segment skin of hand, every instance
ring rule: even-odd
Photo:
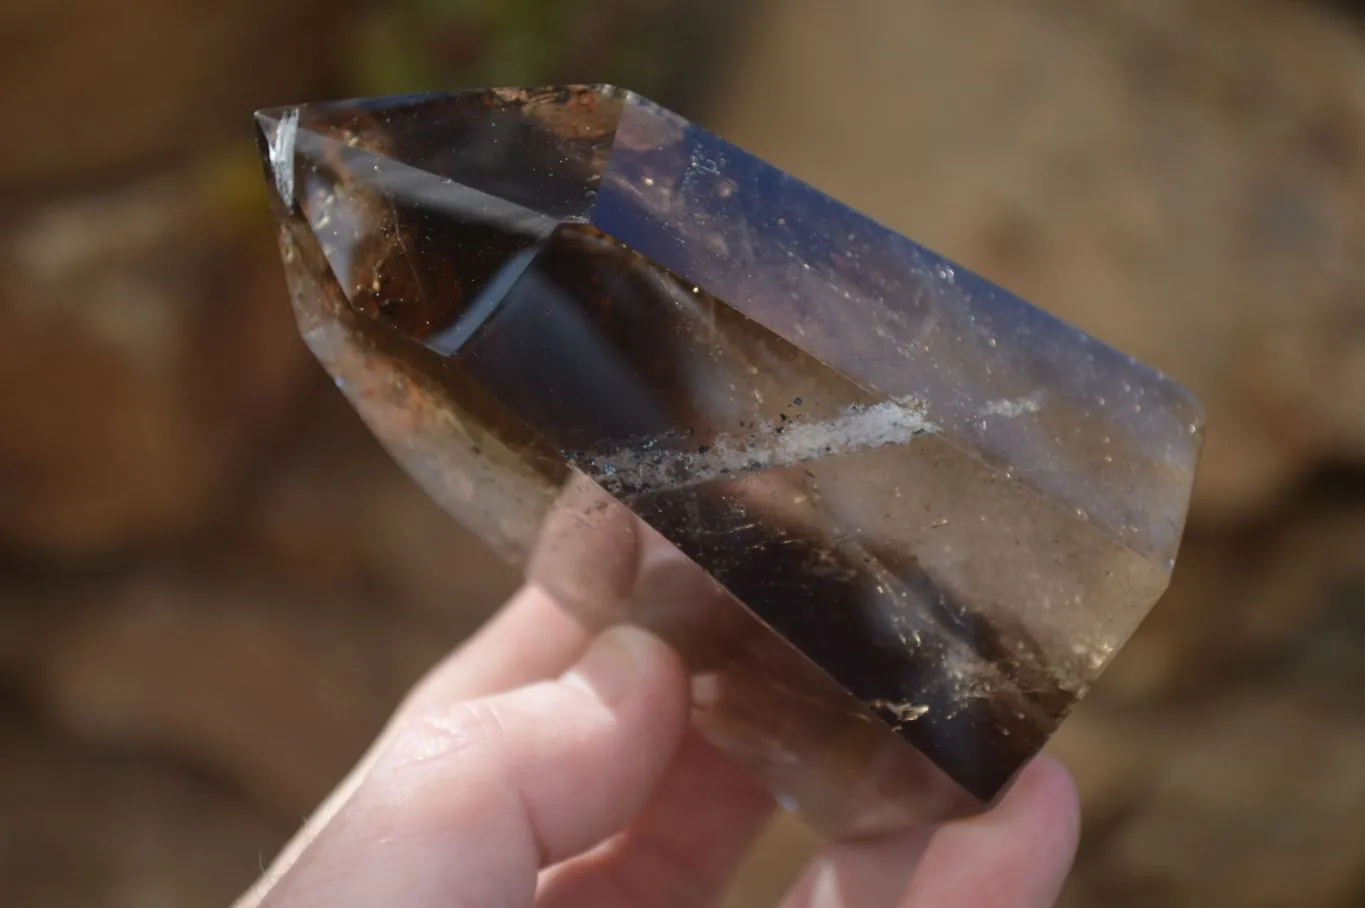
[[[688,729],[688,680],[677,654],[646,631],[619,625],[593,638],[541,585],[531,582],[473,638],[429,673],[403,703],[372,748],[235,908],[373,908],[384,904],[416,908],[703,908],[719,901],[743,856],[771,818],[773,801],[752,778]],[[831,844],[814,860],[783,901],[783,908],[1037,908],[1053,905],[1075,853],[1079,826],[1076,789],[1060,763],[1041,756],[1026,769],[1005,798],[989,813],[879,840]],[[556,577],[555,591],[615,606],[634,577],[640,536],[628,515],[610,507],[583,507],[582,491],[570,490],[559,518],[552,515],[530,574]]]

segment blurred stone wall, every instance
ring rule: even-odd
[[[611,78],[649,91],[796,173],[1192,385],[1209,408],[1209,442],[1187,545],[1171,592],[1055,743],[1080,779],[1087,809],[1085,846],[1065,906],[1360,906],[1365,900],[1365,382],[1365,30],[1349,5],[1280,0],[854,0],[771,0],[741,21],[727,2],[500,0],[396,3],[9,0],[0,11],[0,94],[13,130],[0,149],[0,791],[0,890],[7,905],[224,905],[343,772],[411,681],[490,612],[516,581],[396,472],[311,362],[294,335],[248,135],[252,107],[316,97],[449,85]],[[733,903],[768,904],[814,843],[795,822],[780,821],[756,855]]]

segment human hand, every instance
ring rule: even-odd
[[[771,813],[772,801],[747,774],[687,730],[688,687],[680,661],[661,641],[642,631],[619,627],[590,642],[584,630],[537,586],[527,586],[478,635],[434,670],[413,692],[368,754],[236,908],[503,906],[602,908],[689,908],[714,904]],[[1045,757],[1033,762],[998,808],[981,816],[876,841],[830,845],[813,863],[783,903],[788,908],[927,906],[939,908],[1032,908],[1052,905],[1074,853],[1078,825],[1075,789],[1061,765]]]

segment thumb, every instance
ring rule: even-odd
[[[687,683],[679,658],[654,636],[637,629],[618,626],[601,635],[578,664],[558,680],[539,683],[507,693],[420,712],[405,720],[350,798],[260,902],[265,906],[366,906],[397,904],[417,908],[466,904],[484,906],[527,906],[533,901],[538,870],[586,850],[624,828],[637,813],[668,766],[681,741],[688,717]]]

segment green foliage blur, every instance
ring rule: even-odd
[[[611,81],[657,97],[678,94],[678,86],[670,80],[680,54],[691,52],[693,31],[699,41],[722,5],[714,3],[681,4],[664,0],[399,0],[383,10],[361,16],[353,30],[355,64],[345,75],[354,93],[371,95],[490,86]]]

